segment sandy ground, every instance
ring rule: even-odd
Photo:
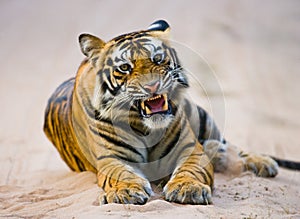
[[[300,147],[299,139],[300,127],[300,85],[299,61],[300,29],[300,2],[295,0],[277,1],[219,1],[213,4],[206,1],[98,1],[94,0],[34,1],[1,0],[0,5],[0,63],[1,69],[0,92],[1,111],[0,120],[0,217],[7,218],[175,218],[300,218],[300,172],[281,169],[277,177],[273,179],[262,179],[249,174],[233,177],[217,174],[212,206],[179,205],[166,202],[160,197],[159,192],[146,205],[140,206],[110,204],[98,207],[97,198],[100,193],[95,176],[90,172],[74,173],[68,169],[42,131],[44,109],[48,98],[55,88],[64,80],[75,75],[76,70],[83,57],[79,50],[77,39],[78,35],[83,32],[93,33],[106,40],[125,32],[146,28],[150,23],[159,18],[167,19],[172,28],[172,38],[176,41],[184,44],[186,62],[197,82],[193,84],[190,94],[193,99],[211,111],[224,133],[230,141],[246,150],[300,161]],[[186,48],[193,48],[195,56],[190,58],[191,51]],[[198,57],[204,57],[211,69],[203,61]]]

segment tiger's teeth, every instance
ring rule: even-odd
[[[162,109],[164,110],[162,111],[167,111],[168,109],[168,102],[167,95],[165,94],[163,94],[163,99],[164,97],[165,102]]]
[[[149,98],[149,99],[146,100],[148,101],[154,100],[162,97],[160,96],[162,95],[157,95],[157,96]]]
[[[145,115],[149,115],[153,114],[153,111],[151,109],[151,104],[147,102],[154,101],[157,99],[159,99],[163,98],[164,100],[164,102],[160,109],[155,109],[155,112],[163,112],[168,111],[169,107],[168,102],[168,98],[167,94],[161,94],[154,96],[143,101],[140,101],[140,106],[143,111],[143,112]],[[150,106],[147,105],[150,104]]]
[[[141,101],[141,107],[144,111],[145,109],[145,102],[143,101]]]
[[[152,112],[146,105],[145,110],[147,115],[150,115]]]

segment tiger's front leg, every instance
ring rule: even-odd
[[[179,161],[177,167],[173,173],[170,180],[166,185],[163,190],[165,197],[167,201],[180,203],[187,204],[211,204],[211,188],[213,185],[213,167],[208,158],[204,152],[201,144],[197,142],[195,146],[187,148],[183,151],[178,161]]]
[[[121,161],[116,158],[102,157],[102,161],[98,162],[98,172],[97,177],[99,186],[102,187],[105,193],[104,195],[100,197],[100,204],[112,203],[129,204],[145,204],[151,195],[152,193],[151,186],[148,180],[147,180],[132,167],[127,165]]]

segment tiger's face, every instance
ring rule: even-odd
[[[138,118],[149,128],[154,129],[167,127],[174,117],[178,104],[180,104],[180,90],[188,86],[187,79],[179,62],[175,50],[169,45],[169,41],[166,37],[169,31],[169,27],[167,23],[163,21],[157,21],[150,26],[147,30],[128,34],[120,36],[106,43],[99,39],[93,36],[85,34],[80,36],[80,41],[82,52],[87,56],[97,75],[98,79],[95,86],[94,93],[94,107],[99,110],[101,116],[108,117],[115,113],[116,114],[125,113],[124,110],[129,110],[138,114]]]

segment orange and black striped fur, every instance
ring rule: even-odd
[[[152,194],[150,182],[169,177],[163,189],[165,199],[172,202],[196,204],[211,204],[211,193],[215,171],[226,171],[228,164],[227,153],[229,146],[221,135],[213,121],[205,111],[184,97],[184,92],[188,86],[188,80],[175,52],[168,40],[169,25],[161,20],[154,23],[146,30],[122,35],[106,43],[97,37],[87,34],[82,34],[79,38],[81,49],[86,58],[79,67],[76,77],[65,82],[57,89],[49,100],[45,115],[44,132],[56,147],[63,159],[73,171],[92,171],[97,174],[98,184],[106,192],[102,199],[102,203],[121,203],[144,204]],[[243,167],[254,171],[260,176],[275,176],[277,172],[277,165],[275,161],[268,157],[256,155],[246,155],[241,153],[239,157],[243,162]]]

